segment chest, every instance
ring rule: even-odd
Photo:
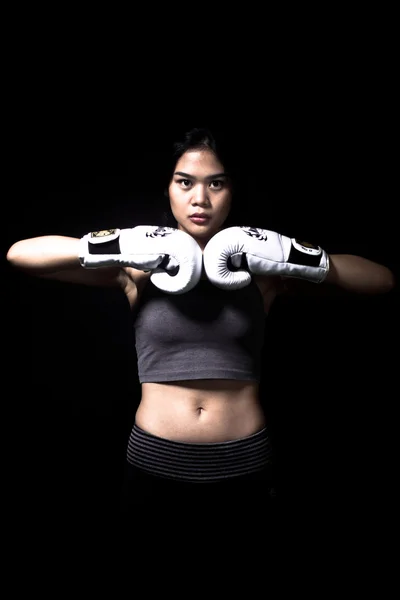
[[[201,281],[193,290],[181,295],[167,295],[153,286],[149,286],[142,294],[140,305],[135,321],[136,332],[140,338],[148,337],[153,340],[158,340],[163,344],[180,344],[184,341],[190,345],[205,340],[211,344],[244,342],[255,336],[262,335],[265,320],[264,301],[260,288],[254,282],[249,286],[240,290],[227,291],[218,289],[207,281]]]

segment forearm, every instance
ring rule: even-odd
[[[49,273],[66,270],[76,269],[80,269],[79,254],[79,239],[71,237],[52,235],[47,236],[42,236],[18,241],[11,246],[7,254],[7,259],[12,266],[35,275],[45,275]]]
[[[328,274],[325,280],[326,283],[333,284],[341,288],[352,292],[370,294],[388,293],[395,286],[395,280],[393,272],[385,266],[362,257],[354,255],[344,254],[330,254],[329,259],[330,265]]]

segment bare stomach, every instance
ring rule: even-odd
[[[167,383],[142,383],[142,394],[140,403],[136,413],[135,422],[137,426],[151,434],[171,440],[195,443],[204,442],[221,442],[248,436],[261,430],[265,425],[265,416],[259,398],[259,387],[257,383],[244,381],[198,380]]]

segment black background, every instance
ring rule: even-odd
[[[233,86],[226,85],[227,74],[203,76],[173,74],[170,82],[161,79],[149,89],[146,76],[134,70],[103,74],[101,61],[83,63],[59,53],[58,60],[36,72],[25,53],[25,78],[7,119],[11,130],[6,173],[7,191],[3,199],[7,215],[4,248],[20,238],[53,233],[78,236],[94,229],[154,222],[162,203],[163,180],[160,176],[164,156],[176,132],[193,125],[216,126],[237,142],[249,175],[246,221],[320,244],[328,251],[360,254],[398,270],[395,213],[397,195],[394,140],[397,104],[390,64],[381,59],[390,56],[390,39],[377,59],[374,46],[360,53],[347,39],[348,54],[339,43],[322,53],[304,46],[301,55],[279,48],[265,73],[262,62]],[[125,299],[117,292],[36,280],[11,270],[4,264],[4,358],[3,427],[10,481],[7,499],[22,521],[38,519],[46,528],[57,518],[68,519],[90,514],[106,520],[116,515],[126,444],[139,396],[131,319]],[[365,521],[376,532],[390,523],[395,488],[397,440],[394,417],[398,383],[396,291],[386,296],[361,296],[334,292],[316,294],[309,293],[277,300],[267,324],[262,393],[275,450],[277,486],[282,503],[311,526],[365,534]]]

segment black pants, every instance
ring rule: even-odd
[[[222,547],[224,556],[241,557],[241,561],[258,547],[261,540],[264,554],[267,548],[276,549],[280,543],[281,519],[279,508],[279,497],[275,495],[271,482],[269,472],[265,471],[255,474],[233,477],[218,482],[198,483],[176,481],[157,477],[141,471],[128,463],[122,491],[119,520],[121,534],[125,539],[132,540],[132,544],[140,543],[142,554],[153,556],[162,551],[163,561],[166,560],[165,548],[171,548],[171,553],[166,555],[171,559],[174,555],[171,544],[179,548],[180,554],[201,561],[206,557],[201,557],[202,549],[207,548],[207,561],[214,563]]]
[[[224,524],[230,526],[233,520],[236,526],[243,522],[247,528],[249,523],[270,522],[275,518],[277,499],[274,491],[270,445],[268,432],[264,429],[248,437],[227,442],[207,444],[193,444],[172,441],[157,437],[142,430],[135,425],[129,439],[120,508],[123,523],[144,526],[152,525],[156,522],[163,527],[168,524],[176,531],[188,525],[200,524],[199,533],[205,525],[214,531],[212,523],[216,523],[219,530]]]
[[[270,519],[275,515],[278,502],[272,480],[270,467],[259,472],[241,476],[231,477],[215,482],[194,483],[159,477],[145,472],[127,462],[121,495],[120,514],[129,522],[134,522],[138,520],[138,515],[144,515],[179,518],[184,514],[200,515],[204,518],[221,518],[225,515],[235,513],[236,517],[243,520],[256,517]]]
[[[120,536],[127,548],[136,548],[141,557],[157,562],[174,561],[179,554],[179,563],[185,558],[193,566],[207,564],[207,569],[218,566],[222,557],[241,562],[243,570],[244,561],[253,554],[261,543],[263,560],[267,549],[274,549],[278,547],[281,527],[278,506],[278,498],[271,487],[270,475],[267,470],[254,474],[234,477],[216,482],[201,483],[185,482],[159,477],[146,473],[127,463],[122,492],[119,518]],[[234,577],[235,566],[233,572],[229,577]]]

